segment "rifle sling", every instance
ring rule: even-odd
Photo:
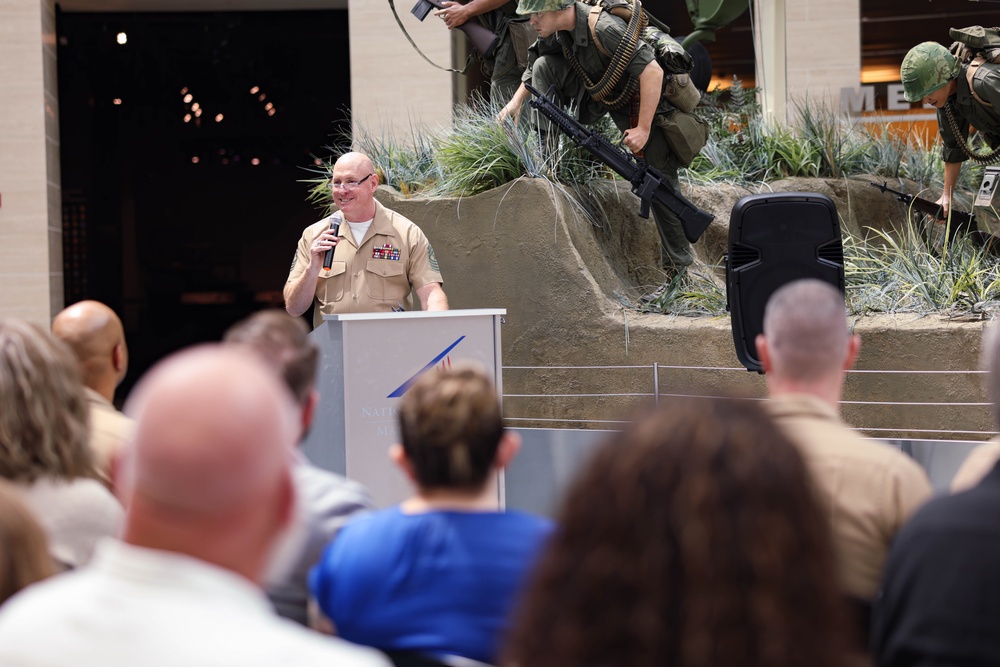
[[[430,60],[420,49],[409,34],[398,15],[394,5],[394,0],[388,0],[392,13],[396,21],[404,35],[419,55],[432,66],[440,70],[464,75],[472,61],[472,55],[470,52],[465,66],[460,70],[443,67]]]

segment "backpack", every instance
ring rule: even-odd
[[[988,71],[980,69],[984,63],[997,63],[1000,59],[1000,27],[985,28],[981,26],[972,26],[965,28],[949,28],[949,35],[954,41],[949,50],[962,64],[967,64],[966,77],[970,91],[977,102],[987,107],[994,106],[983,99],[975,92],[974,81],[985,76]]]

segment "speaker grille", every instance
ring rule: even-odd
[[[842,241],[838,238],[818,246],[817,251],[817,255],[818,259],[830,262],[832,264],[842,266],[844,262]]]
[[[733,243],[729,251],[730,269],[737,270],[744,266],[751,264],[760,260],[761,256],[760,250],[754,247],[738,243]]]

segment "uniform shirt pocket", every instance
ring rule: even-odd
[[[368,298],[381,301],[403,301],[408,295],[410,291],[409,279],[405,274],[405,266],[400,260],[370,259],[366,264]]]
[[[322,270],[319,275],[317,293],[322,302],[335,302],[342,299],[345,291],[346,269],[346,261],[333,261],[330,270]]]

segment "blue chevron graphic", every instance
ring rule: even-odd
[[[447,356],[449,352],[457,346],[467,336],[463,335],[451,344],[415,374],[387,396],[387,398],[399,398],[426,372],[434,367],[443,359]]]

